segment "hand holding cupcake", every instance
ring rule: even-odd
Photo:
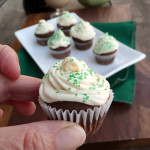
[[[93,133],[100,127],[112,101],[113,97],[112,91],[110,90],[110,86],[107,80],[102,76],[96,73],[88,67],[84,62],[73,57],[67,57],[63,60],[58,62],[52,66],[48,72],[44,77],[41,84],[39,92],[40,98],[39,96],[39,101],[43,109],[46,113],[50,119],[57,120],[63,120],[72,121],[81,125],[85,130],[87,134]]]

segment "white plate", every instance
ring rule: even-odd
[[[106,78],[107,78],[119,71],[127,67],[140,61],[146,57],[146,55],[145,54],[138,51],[136,51],[131,48],[127,46],[122,43],[120,43],[120,45],[117,56],[115,60],[112,64],[108,65],[101,65],[96,63],[94,56],[92,52],[92,48],[91,48],[88,50],[84,51],[80,51],[75,48],[73,42],[72,43],[72,50],[70,56],[73,56],[86,62],[88,66],[96,72],[102,75]],[[34,32],[37,25],[35,25],[16,31],[15,34],[17,38],[29,54],[37,64],[43,72],[44,74],[47,73],[48,70],[58,59],[53,58],[49,49],[48,46],[42,46],[38,44],[35,37],[34,36]],[[99,30],[94,27],[94,28],[96,32],[96,36],[94,40],[94,43],[103,33],[103,32]],[[50,22],[54,25],[55,29],[57,30],[56,22],[57,18],[52,19],[48,20]],[[79,22],[81,18],[74,13],[71,13],[72,15],[76,17]]]

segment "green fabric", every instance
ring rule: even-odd
[[[109,78],[108,77],[108,81],[109,81],[114,93],[114,100],[112,101],[125,103],[132,104],[133,99],[134,95],[136,80],[135,66],[133,65],[129,67],[128,67],[117,73]],[[92,23],[92,25],[101,30],[104,32],[108,32],[110,34],[114,36],[121,42],[133,48],[135,48],[135,36],[136,26],[135,22],[131,21],[130,22],[110,23]],[[43,73],[32,59],[23,48],[18,53],[20,66],[21,68],[21,74],[24,75],[32,76],[34,77],[41,78],[43,77]]]

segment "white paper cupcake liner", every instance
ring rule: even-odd
[[[67,52],[70,51],[71,51],[71,46],[66,49],[61,51],[57,51],[50,49],[51,50],[51,54],[55,55],[59,54],[60,55],[61,54],[62,55]]]
[[[99,55],[94,53],[94,55],[96,58],[98,60],[106,62],[110,61],[116,57],[117,53],[117,50],[115,53],[107,55]]]
[[[43,42],[48,41],[49,38],[42,38],[36,37],[37,41],[40,41],[42,42],[45,41]]]
[[[78,124],[82,126],[83,127],[87,134],[92,133],[93,133],[98,130],[101,125],[110,106],[112,102],[114,96],[112,90],[110,90],[110,96],[108,100],[107,100],[105,104],[98,106],[100,107],[95,107],[92,109],[90,108],[86,110],[88,111],[81,110],[78,112],[75,110],[71,111],[71,112],[68,110],[63,111],[62,109],[51,108],[53,107],[47,105],[44,101],[39,98],[39,102],[43,110],[50,120],[59,120],[70,121]]]
[[[78,42],[74,40],[73,40],[76,48],[80,50],[86,50],[92,47],[93,43],[93,40],[87,42],[81,43],[83,42]]]
[[[85,46],[92,43],[92,41],[90,41],[85,43],[81,43],[74,41],[75,44],[81,46]]]

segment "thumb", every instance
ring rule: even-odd
[[[82,145],[85,140],[86,135],[85,134],[84,130],[78,125],[70,122],[62,121],[42,121],[40,122],[39,122],[27,124],[15,126],[0,128],[0,136],[1,134],[0,143],[0,150],[4,150],[8,149],[15,150],[17,149],[22,150],[71,150],[75,149],[81,145]]]

